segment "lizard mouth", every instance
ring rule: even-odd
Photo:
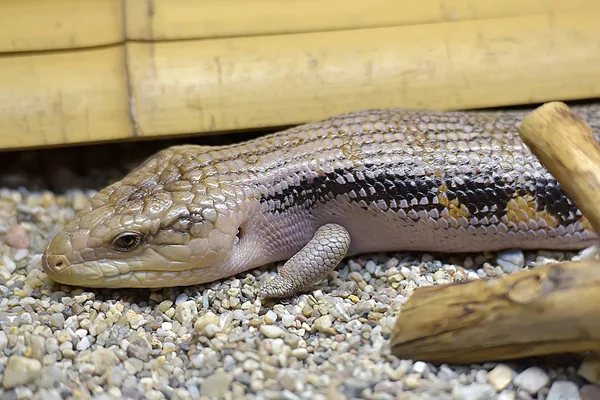
[[[203,269],[199,268],[182,271],[169,271],[139,270],[126,272],[108,276],[103,274],[99,276],[87,273],[84,280],[82,271],[96,269],[82,264],[65,267],[58,271],[54,268],[50,267],[46,260],[42,262],[43,268],[47,275],[54,281],[58,283],[73,286],[91,288],[159,288],[178,286],[186,286],[204,283],[197,278],[196,272]]]
[[[139,264],[140,269],[132,269],[131,265],[124,261],[114,262],[90,261],[79,263],[70,263],[66,256],[50,254],[47,252],[42,255],[42,268],[49,278],[58,283],[72,286],[92,288],[161,288],[179,286],[187,286],[200,284],[223,278],[222,269],[218,268],[205,269],[200,267],[175,270],[145,269]]]

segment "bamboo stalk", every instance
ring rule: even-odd
[[[21,52],[74,49],[96,46],[104,46],[122,42],[125,38],[123,27],[124,22],[122,0],[0,0],[0,52]]]
[[[411,0],[328,0],[324,8],[322,0],[229,0],[225,2],[221,0],[126,0],[124,6],[128,39],[151,41],[273,35],[404,26],[493,19],[540,15],[558,15],[563,13],[598,8],[598,4],[593,0],[502,0],[422,0],[418,2]]]
[[[228,18],[222,2],[173,0],[172,7],[159,0],[143,3],[147,8],[127,16],[142,20],[140,38],[151,42],[127,41],[103,47],[41,53],[15,52],[0,56],[0,76],[4,85],[0,99],[0,150],[99,142],[108,140],[189,135],[294,125],[361,109],[397,107],[427,109],[463,109],[525,104],[559,98],[567,100],[600,97],[600,86],[589,83],[600,80],[600,33],[596,26],[600,13],[600,3],[582,0],[572,2],[527,0],[522,7],[511,8],[501,1],[483,13],[470,2],[458,1],[445,8],[436,8],[434,0],[417,7],[414,2],[402,2],[395,5],[420,12],[394,15],[413,15],[399,20],[386,20],[380,10],[365,16],[352,28],[353,14],[360,14],[365,2],[353,2],[338,11],[345,28],[334,18],[309,18],[311,8],[289,28],[297,34],[272,34],[281,20],[258,24],[270,19],[267,11],[261,11],[257,20],[243,20],[248,31],[217,31],[227,25],[240,26],[237,11]],[[189,7],[217,7],[224,22],[215,31],[202,33],[210,38],[194,39],[181,17]],[[54,43],[64,45],[62,30],[44,30],[47,20],[34,24],[43,14],[30,14],[31,37],[43,37],[43,49]],[[105,30],[115,26],[120,17],[84,37],[98,44],[106,43]],[[64,25],[73,35],[73,46],[84,45],[77,29],[85,29],[81,21]],[[10,5],[31,3],[12,0],[0,3],[0,23]],[[0,41],[22,31],[0,25]],[[79,5],[89,12],[95,0]],[[181,36],[191,40],[154,41]],[[248,36],[217,38],[211,36],[243,34]],[[141,7],[142,3],[132,0],[127,7]],[[74,0],[60,0],[55,4],[63,6]],[[210,26],[196,21],[188,26]],[[262,31],[250,31],[256,22]],[[101,12],[93,21],[106,19]],[[123,40],[122,31],[112,39]],[[200,16],[209,21],[211,12]],[[125,30],[130,33],[129,19]]]

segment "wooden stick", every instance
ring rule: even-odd
[[[468,363],[518,358],[555,353],[576,352],[600,348],[600,275],[600,263],[594,259],[585,261],[557,263],[500,278],[470,282],[465,284],[437,286],[417,289],[401,310],[391,337],[392,351],[397,357],[418,359],[433,362]],[[527,115],[519,129],[523,139],[541,161],[563,186],[568,195],[577,203],[596,230],[600,227],[600,211],[594,208],[600,201],[600,147],[585,122],[572,114],[567,106],[561,103],[548,103]]]
[[[402,309],[395,328],[392,343],[394,354],[403,358],[411,358],[435,362],[468,363],[517,358],[545,354],[600,349],[600,309],[597,305],[600,300],[600,267],[596,261],[584,261],[553,264],[497,279],[474,281],[465,284],[436,286],[417,289]]]
[[[519,129],[522,139],[545,167],[560,183],[567,194],[578,206],[597,232],[600,232],[600,144],[589,127],[583,120],[572,113],[568,106],[560,102],[552,102],[543,105],[532,112],[525,117]]]

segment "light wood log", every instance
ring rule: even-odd
[[[524,141],[540,161],[559,182],[566,192],[578,206],[597,232],[600,232],[600,144],[587,124],[580,118],[574,115],[566,104],[559,102],[552,102],[543,105],[532,112],[524,119],[519,130]]]

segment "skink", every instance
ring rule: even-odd
[[[120,180],[97,193],[86,207],[54,237],[43,256],[43,269],[56,282],[85,287],[167,287],[199,284],[224,278],[257,267],[287,259],[275,278],[261,287],[261,297],[286,297],[308,289],[338,265],[344,257],[361,253],[392,251],[465,252],[495,251],[509,248],[577,250],[597,243],[597,238],[585,217],[520,139],[516,128],[528,110],[444,112],[420,110],[385,109],[350,113],[311,123],[234,145],[216,146],[179,145],[162,150]],[[571,107],[595,129],[599,127],[600,103]]]

